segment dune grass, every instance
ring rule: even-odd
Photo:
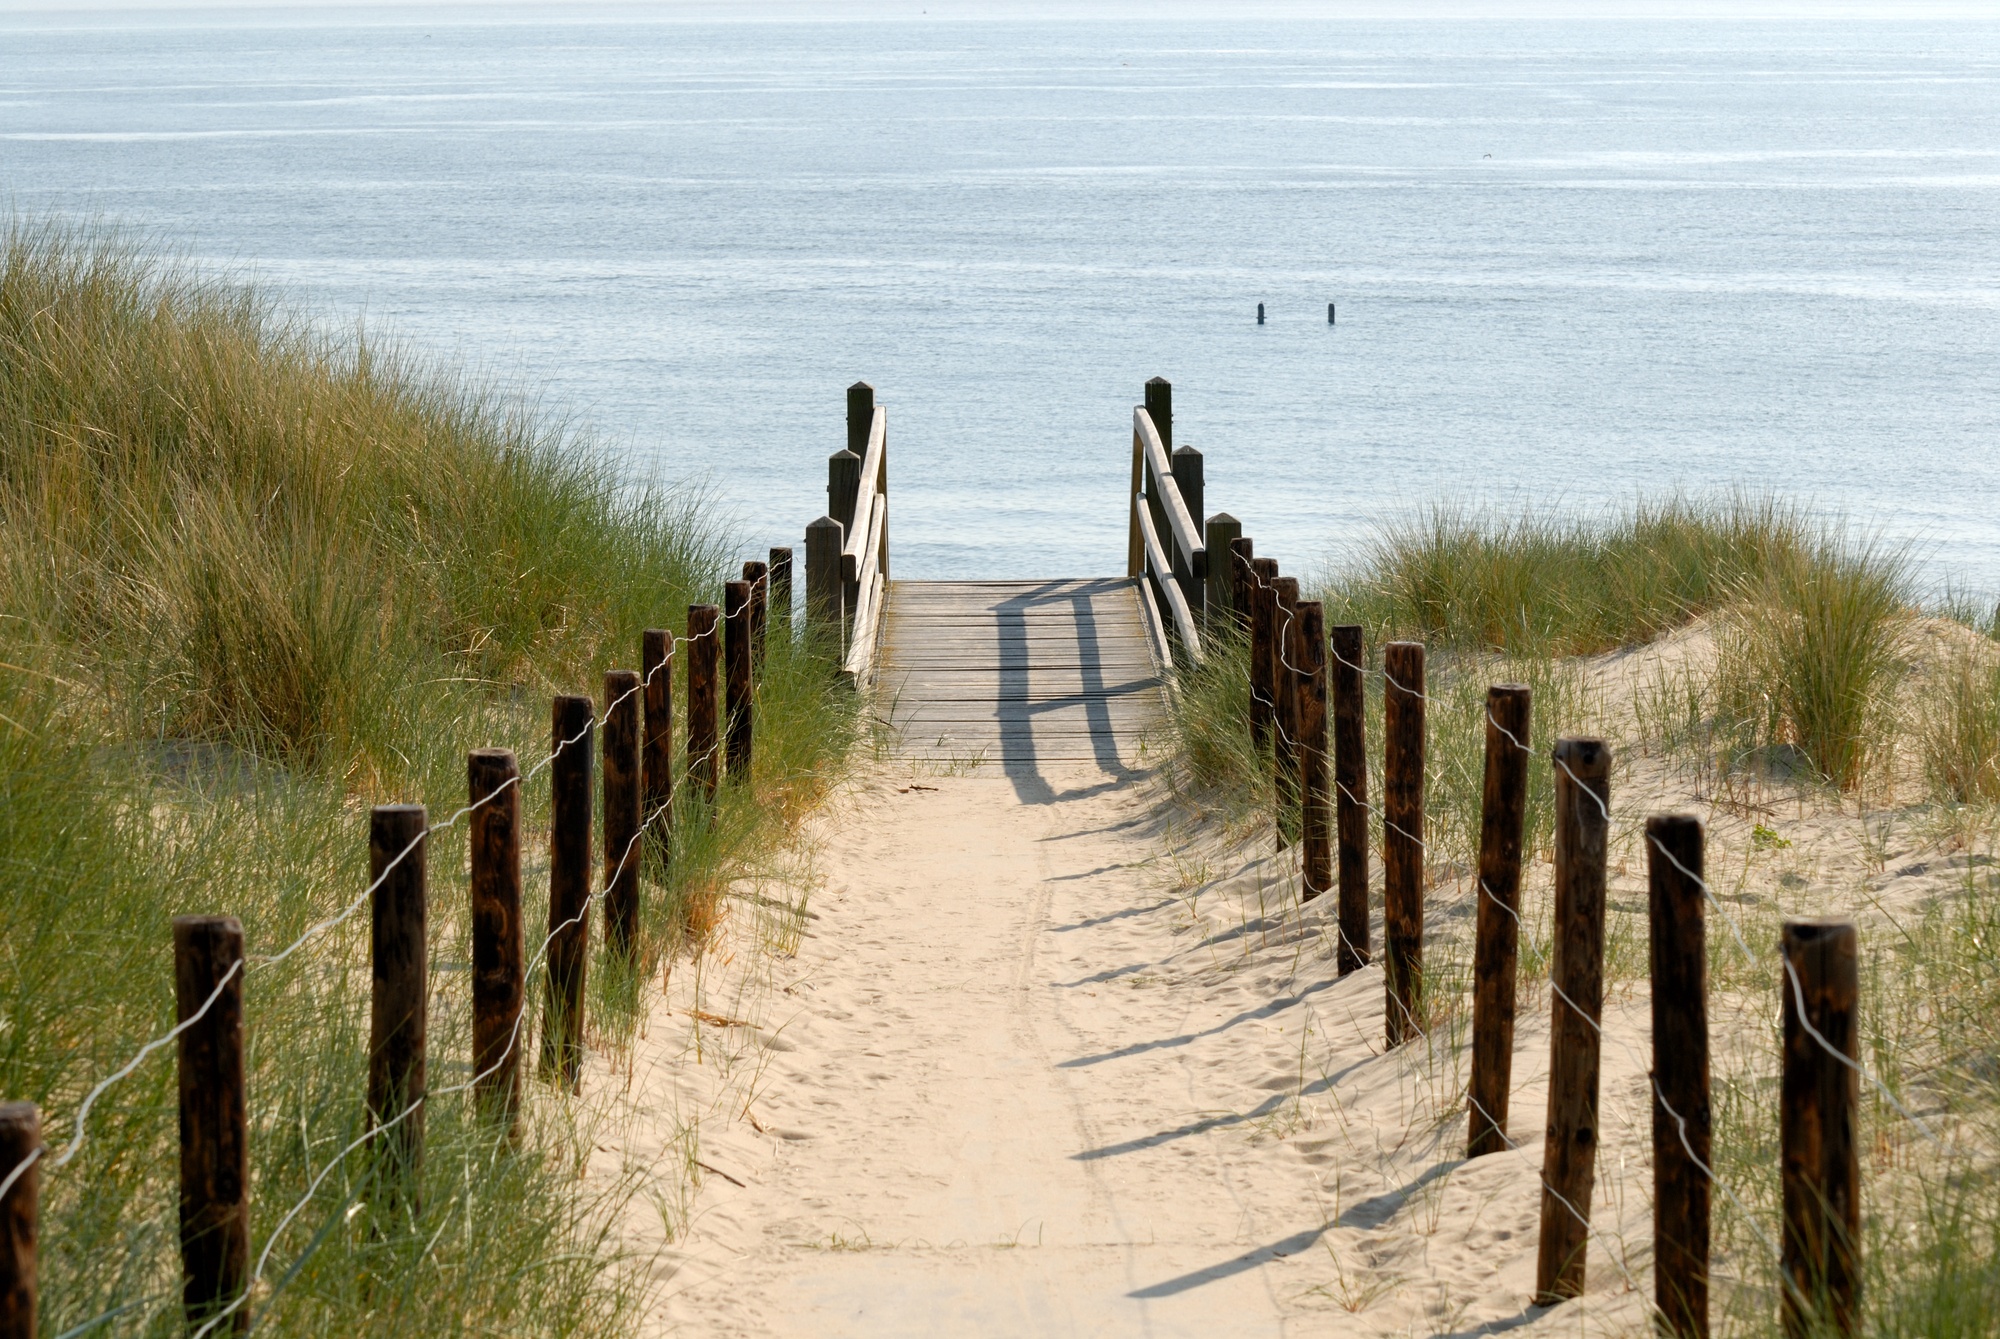
[[[230,912],[245,923],[253,1263],[270,1247],[251,1305],[263,1332],[298,1334],[625,1334],[641,1276],[620,1267],[612,1215],[651,1185],[581,1176],[598,1113],[533,1081],[524,1141],[510,1147],[457,1096],[432,1103],[419,1209],[377,1210],[366,1151],[339,1156],[363,1132],[369,984],[366,907],[274,967],[259,962],[353,901],[366,885],[368,803],[419,800],[437,821],[465,803],[467,749],[512,746],[526,771],[549,752],[549,692],[600,692],[603,669],[637,664],[641,628],[679,625],[688,602],[718,597],[730,547],[695,493],[629,479],[591,443],[505,396],[369,345],[319,336],[262,295],[149,258],[115,238],[26,223],[0,249],[0,943],[0,1094],[42,1105],[54,1159],[85,1091],[173,1023],[169,918],[181,912]],[[169,1046],[103,1096],[73,1162],[45,1176],[42,1227],[43,1324],[49,1333],[172,1333],[178,1313],[174,1064]],[[854,715],[821,659],[774,635],[759,696],[754,784],[725,787],[714,813],[678,812],[669,866],[648,862],[641,969],[593,964],[589,1044],[614,1052],[628,1041],[648,973],[713,921],[731,876],[768,857],[838,770]],[[470,949],[462,825],[429,839],[433,1088],[468,1078]],[[547,774],[523,787],[526,937],[531,953],[545,933]]]

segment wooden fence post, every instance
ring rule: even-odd
[[[1204,505],[1203,457],[1201,451],[1184,446],[1170,451],[1170,463],[1176,488],[1180,494],[1190,519],[1199,523]],[[1183,554],[1169,529],[1161,534],[1170,551],[1175,577],[1189,606],[1194,624],[1198,628],[1205,624],[1206,616],[1208,574],[1206,570],[1197,578],[1192,565],[1192,555]]]
[[[1857,1124],[1859,1075],[1853,1064],[1857,1044],[1858,934],[1851,921],[1793,919],[1782,930],[1783,1062],[1780,1088],[1783,1312],[1786,1335],[1799,1339],[1831,1333],[1849,1337],[1857,1332],[1860,1319],[1861,1254]]]
[[[38,1312],[39,1166],[31,1160],[42,1149],[41,1116],[34,1102],[0,1102],[0,1180],[25,1164],[0,1202],[0,1339],[38,1339]]]
[[[642,747],[644,823],[649,843],[664,873],[671,855],[673,776],[673,636],[668,629],[649,629],[642,634],[642,672],[644,684],[644,714]]]
[[[1237,632],[1246,637],[1251,634],[1253,614],[1253,595],[1256,580],[1254,568],[1254,543],[1250,537],[1240,537],[1232,540],[1229,546],[1229,558],[1230,604]]]
[[[688,660],[686,772],[689,782],[696,786],[704,798],[713,803],[717,790],[719,762],[717,674],[721,655],[718,605],[703,604],[688,606],[686,640]]]
[[[1468,1159],[1506,1149],[1516,1015],[1516,980],[1519,891],[1526,796],[1531,697],[1529,687],[1518,684],[1490,686],[1486,698],[1485,744],[1474,963],[1473,1039],[1468,1102]]]
[[[1611,751],[1601,738],[1563,738],[1555,744],[1555,877],[1551,973],[1552,1001],[1551,1058],[1535,1301],[1543,1306],[1581,1295],[1584,1290],[1590,1204],[1599,1131],[1600,1037]]]
[[[1278,576],[1278,564],[1273,559],[1253,559],[1252,564],[1253,583],[1250,596],[1252,608],[1250,673],[1251,677],[1251,732],[1253,747],[1261,751],[1271,742],[1276,704],[1274,677],[1276,662],[1274,640],[1278,620],[1275,582]]]
[[[1326,647],[1323,604],[1318,601],[1301,601],[1296,605],[1292,658],[1298,669],[1297,709],[1301,796],[1302,898],[1308,901],[1331,889],[1332,885],[1331,828],[1333,816],[1329,792]]]
[[[1419,642],[1389,642],[1384,647],[1384,741],[1383,834],[1386,1021],[1386,1043],[1392,1047],[1421,1033],[1424,1014],[1422,994],[1425,780],[1425,647]]]
[[[469,837],[473,975],[473,1065],[476,1100],[512,1137],[516,1134],[520,1096],[519,1057],[523,1047],[523,936],[521,892],[519,767],[512,750],[483,747],[468,756],[470,818]]]
[[[1153,423],[1166,454],[1171,459],[1174,449],[1172,394],[1171,383],[1164,378],[1155,376],[1146,382],[1144,388],[1144,405]],[[1200,514],[1190,507],[1191,515]]]
[[[734,783],[747,783],[750,777],[752,753],[752,711],[753,705],[751,588],[748,582],[726,582],[724,599],[726,671],[726,757],[728,777]]]
[[[1241,522],[1227,513],[1218,513],[1207,520],[1204,531],[1204,541],[1208,556],[1205,599],[1206,627],[1219,632],[1227,620],[1237,615],[1234,599],[1236,582],[1234,544],[1241,536]]]
[[[842,631],[847,617],[841,569],[841,553],[845,531],[840,522],[831,517],[822,517],[809,524],[806,533],[806,629],[816,648],[838,660],[845,653]]]
[[[870,383],[859,380],[846,389],[846,447],[858,458],[865,456],[876,407],[874,389]],[[852,513],[850,509],[843,523],[851,523]]]
[[[1334,793],[1338,892],[1336,973],[1343,976],[1371,962],[1371,945],[1368,830],[1369,822],[1365,721],[1364,640],[1360,625],[1337,625],[1329,630],[1328,647],[1333,704]]]
[[[1653,1062],[1652,1128],[1656,1187],[1654,1197],[1656,1306],[1669,1339],[1708,1339],[1708,1305],[1711,1187],[1706,1168],[1712,1167],[1704,889],[1704,834],[1701,822],[1690,815],[1664,815],[1647,819]]]
[[[1276,605],[1272,644],[1272,684],[1274,699],[1274,774],[1275,828],[1277,850],[1285,849],[1290,838],[1297,833],[1300,793],[1299,692],[1297,664],[1290,654],[1296,633],[1296,613],[1299,587],[1296,578],[1280,577],[1274,583]]]
[[[829,456],[828,515],[840,525],[843,538],[853,533],[861,485],[862,453],[852,450],[842,450]],[[842,624],[853,618],[859,599],[859,578],[848,582],[841,570],[841,557],[835,553],[835,579],[841,592]],[[808,532],[808,561],[811,566],[811,536]],[[844,635],[841,644],[844,651],[847,641]]]
[[[550,886],[542,1066],[559,1085],[573,1092],[578,1089],[582,1056],[583,1006],[588,960],[588,912],[591,876],[591,795],[593,704],[588,696],[560,695],[553,702],[551,789]]]
[[[248,1283],[248,1158],[245,1096],[242,927],[235,916],[182,916],[173,919],[177,1023],[190,1024],[178,1037],[178,1078],[180,1125],[180,1238],[184,1273],[183,1306],[189,1321],[202,1321],[240,1299]],[[247,1305],[240,1305],[218,1329],[242,1333],[250,1320]]]
[[[752,560],[743,563],[742,578],[750,587],[751,640],[753,669],[761,672],[764,662],[768,617],[769,569],[768,564]]]
[[[376,1153],[390,1203],[413,1202],[422,1162],[427,1088],[427,872],[426,811],[423,805],[376,805],[371,812],[370,842],[372,994],[367,1108],[372,1129],[387,1126]]]
[[[769,607],[774,610],[788,640],[792,623],[793,584],[792,575],[794,552],[791,547],[772,547],[769,552]]]
[[[602,818],[606,942],[613,952],[629,955],[635,953],[639,937],[641,842],[643,817],[640,707],[641,675],[631,670],[607,670],[603,678]]]

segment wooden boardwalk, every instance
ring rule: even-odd
[[[894,756],[1003,766],[1011,772],[1047,763],[1096,765],[1104,771],[1121,774],[1137,767],[1143,735],[1161,719],[1165,706],[1159,665],[1132,578],[1026,581],[899,581],[889,584],[878,663],[881,715],[894,733]]]

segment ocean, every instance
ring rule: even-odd
[[[16,213],[111,221],[203,264],[261,279],[335,329],[357,329],[502,384],[587,428],[632,469],[706,486],[736,516],[745,555],[789,541],[824,510],[825,456],[844,444],[843,387],[866,378],[889,409],[896,575],[1075,576],[1123,571],[1131,407],[1154,374],[1174,382],[1177,441],[1205,452],[1208,510],[1234,513],[1264,553],[1301,572],[1353,553],[1384,522],[1431,502],[1594,511],[1673,491],[1780,490],[1912,553],[1927,584],[1994,598],[2000,577],[2000,22],[1051,21],[671,22],[654,16],[410,10],[395,15],[262,12],[0,17],[0,195]]]

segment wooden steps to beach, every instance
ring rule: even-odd
[[[1135,766],[1143,734],[1159,722],[1165,706],[1159,668],[1132,578],[1018,581],[895,581],[889,587],[877,663],[881,716],[893,733],[892,753],[899,757],[982,764],[1093,763],[1118,772]]]

